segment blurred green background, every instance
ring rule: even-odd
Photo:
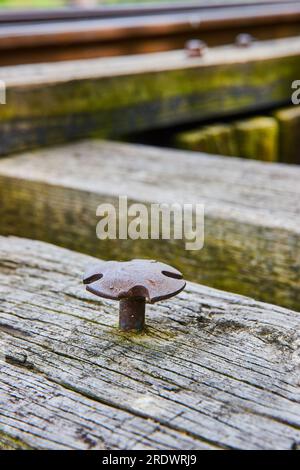
[[[76,4],[75,0],[55,0],[0,0],[0,9],[3,8],[53,8],[68,6]],[[195,0],[98,0],[98,5],[112,4],[116,4],[157,3],[174,3],[195,2]],[[226,4],[227,0],[199,0],[200,5],[210,5],[216,3],[222,3]],[[251,0],[231,0],[230,3],[236,3],[251,2]],[[282,0],[287,1],[289,0]]]
[[[73,2],[66,0],[0,0],[0,7],[7,8],[53,8],[66,6],[70,6]],[[98,3],[99,5],[108,4],[118,4],[125,3],[123,4],[138,3],[146,3],[169,2],[167,1],[173,2],[180,1],[178,0],[99,0]],[[180,0],[185,1],[187,0]]]
[[[70,6],[73,2],[66,0],[0,0],[0,8],[53,8],[66,6]],[[183,2],[189,0],[99,0],[98,3],[99,5],[108,4],[116,4],[149,3],[155,3],[159,2],[174,3],[179,1]]]
[[[72,0],[0,0],[0,8],[21,8],[19,9],[28,8],[54,8],[68,6],[72,4]],[[156,3],[179,3],[190,2],[194,0],[98,0],[98,5],[104,5],[106,4],[110,5],[117,4]],[[212,0],[207,0],[208,5]],[[73,6],[75,2],[74,0]]]
[[[51,7],[55,7],[67,5],[68,3],[67,1],[59,0],[0,0],[0,7],[24,8],[29,7],[47,7],[47,8]]]
[[[61,6],[65,5],[69,2],[65,2],[62,0],[0,0],[0,7],[22,8],[31,7],[45,7],[47,8]]]

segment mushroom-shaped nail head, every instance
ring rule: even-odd
[[[182,274],[174,268],[166,264],[151,260],[136,259],[128,262],[121,262],[113,261],[101,262],[92,266],[86,271],[83,281],[88,291],[100,297],[116,300],[120,301],[119,316],[119,325],[121,330],[128,331],[143,331],[145,323],[145,303],[154,303],[171,297],[183,290],[186,284],[182,278]]]
[[[244,48],[250,47],[254,40],[254,37],[251,35],[247,33],[240,33],[242,34],[238,34],[236,37],[235,43],[237,47]]]
[[[185,45],[185,49],[187,57],[191,58],[196,57],[201,57],[206,53],[207,49],[207,45],[204,41],[197,39],[192,39],[188,41],[187,41]]]

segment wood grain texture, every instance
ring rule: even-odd
[[[86,292],[81,282],[82,273],[92,258],[44,243],[10,237],[0,237],[0,332],[1,336],[0,387],[0,441],[5,448],[64,449],[213,449],[223,448],[246,449],[291,449],[300,438],[299,373],[299,335],[300,317],[291,311],[194,284],[188,284],[186,289],[175,298],[147,308],[147,332],[141,335],[123,334],[117,329],[117,303],[97,298]]]
[[[0,106],[0,154],[91,136],[106,137],[119,136],[139,131],[214,118],[289,103],[291,95],[291,83],[300,72],[299,39],[299,37],[254,43],[249,49],[240,49],[233,46],[214,47],[202,58],[188,59],[184,50],[122,57],[75,61],[50,64],[38,64],[27,66],[2,67],[0,77],[6,84],[7,90],[6,106]]]
[[[130,259],[136,257],[156,258],[179,268],[188,279],[218,288],[251,296],[264,301],[300,310],[300,228],[299,167],[250,161],[181,151],[96,141],[90,141],[12,157],[0,161],[0,233],[35,238],[61,245],[82,252],[107,259]],[[131,202],[196,204],[205,203],[205,247],[199,251],[187,251],[183,240],[98,240],[96,236],[96,226],[99,220],[95,213],[98,205],[104,202],[111,202],[118,208],[118,195],[127,195],[129,206]]]

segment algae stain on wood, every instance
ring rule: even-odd
[[[0,430],[0,450],[33,450],[32,447],[31,447],[20,439],[12,436]]]
[[[278,161],[279,151],[278,152],[279,136],[279,127],[277,121],[271,117],[256,117],[245,121],[236,122],[233,127],[238,149],[238,156],[245,158],[252,158],[264,161]]]
[[[289,100],[290,82],[296,76],[300,66],[300,58],[296,56],[264,60],[255,60],[242,63],[219,64],[184,68],[180,70],[157,70],[117,76],[61,81],[44,84],[7,86],[7,105],[0,107],[0,130],[2,134],[2,140],[0,144],[0,154],[27,148],[70,140],[86,136],[119,137],[129,132],[135,132],[203,119],[222,117],[238,112],[245,112],[257,107],[281,104]]]
[[[294,105],[274,112],[274,116],[277,120],[279,124],[280,146],[280,161],[287,163],[295,163],[300,164],[299,136],[300,136],[300,105]]]
[[[258,117],[246,119],[226,124],[218,124],[202,127],[193,130],[180,132],[175,136],[174,145],[179,148],[221,155],[255,159],[265,161],[277,161],[279,152],[279,126],[277,120],[271,117],[258,116]]]

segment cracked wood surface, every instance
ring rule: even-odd
[[[147,307],[147,333],[142,335],[123,334],[117,328],[117,303],[97,298],[86,292],[81,282],[82,272],[93,258],[44,243],[11,237],[0,237],[0,331],[1,335],[0,416],[0,443],[4,448],[70,449],[291,449],[300,438],[299,373],[299,315],[285,309],[191,283],[176,298]]]
[[[300,188],[299,184],[300,170],[298,166],[265,163],[191,152],[99,141],[95,140],[25,154],[0,160],[0,233],[40,239],[95,256],[108,259],[129,259],[139,257],[155,258],[175,266],[184,273],[187,279],[300,311]],[[97,240],[96,235],[96,226],[99,220],[95,213],[98,205],[104,202],[111,202],[118,209],[119,195],[128,195],[128,202],[192,204],[205,203],[205,237],[204,248],[199,251],[187,251],[182,240]]]

